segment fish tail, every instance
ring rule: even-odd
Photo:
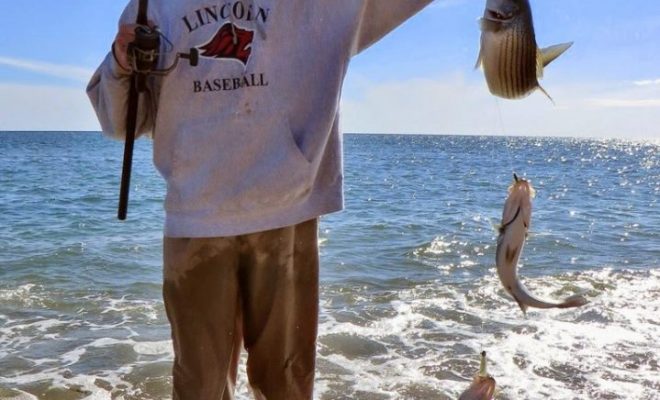
[[[580,295],[574,295],[564,299],[564,301],[557,307],[560,308],[568,308],[579,307],[587,304],[588,300],[582,296]]]
[[[555,308],[571,308],[583,306],[589,302],[582,296],[578,295],[570,296],[559,303],[549,302],[540,299],[528,292],[521,282],[519,282],[511,292],[512,296],[518,304],[525,316],[526,316],[526,312],[529,307],[544,309]]]

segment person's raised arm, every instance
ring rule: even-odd
[[[434,0],[365,0],[365,5],[363,11],[359,33],[357,47],[357,52],[361,52],[418,12]]]
[[[104,134],[120,139],[125,137],[128,96],[132,72],[128,54],[128,45],[134,40],[136,26],[134,22],[137,11],[136,1],[132,0],[120,18],[119,27],[110,51],[92,77],[87,87],[87,92]],[[156,78],[148,78],[147,90],[141,94],[138,110],[138,116],[136,137],[144,134],[151,135],[156,113],[155,92]]]

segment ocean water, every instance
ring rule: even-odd
[[[456,399],[477,370],[480,350],[488,351],[490,372],[498,382],[497,399],[544,399],[563,400],[608,399],[660,400],[660,145],[654,143],[577,139],[388,135],[345,135],[345,211],[321,219],[321,310],[315,399]],[[161,240],[163,183],[151,164],[151,144],[146,139],[137,142],[128,222],[118,222],[115,217],[123,145],[93,133],[0,133],[0,399],[169,399],[172,349],[161,297]],[[531,228],[519,270],[530,291],[551,300],[582,292],[590,304],[570,310],[530,310],[526,318],[502,289],[494,268],[496,229],[513,171],[530,179],[537,191]],[[250,399],[248,387],[243,376],[237,389],[239,400]]]

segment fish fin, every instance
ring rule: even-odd
[[[480,39],[480,42],[479,53],[475,64],[474,67],[475,70],[480,68],[483,64],[483,39]],[[480,24],[483,25],[483,20],[484,19],[480,20]]]
[[[536,61],[536,73],[537,79],[542,78],[544,73],[544,68],[553,61],[566,51],[566,50],[572,46],[573,42],[565,43],[551,46],[541,49],[537,48]]]
[[[527,314],[526,314],[528,307],[528,305],[522,302],[518,297],[514,296],[513,296],[515,301],[516,301],[519,306],[525,317],[527,317]]]
[[[545,96],[549,98],[553,105],[557,105],[556,104],[553,99],[547,92],[540,84],[537,84],[538,87],[543,94],[545,94]]]
[[[482,49],[480,46],[480,48],[477,60],[476,61],[474,67],[475,70],[480,69],[482,66],[483,61],[482,58]]]
[[[543,56],[541,50],[537,48],[536,57],[536,75],[537,79],[539,79],[543,78],[544,71]]]
[[[478,21],[480,30],[484,31],[487,23],[489,21],[484,18],[479,18]]]
[[[542,66],[544,67],[546,66],[556,59],[561,55],[568,49],[573,45],[573,42],[567,42],[569,43],[564,43],[551,46],[544,48],[539,51],[539,55],[541,59]]]
[[[526,312],[528,308],[528,305],[526,304],[520,299],[516,295],[510,286],[505,287],[505,289],[516,302],[526,318]]]
[[[526,238],[531,224],[531,212],[529,211],[524,213],[523,214],[523,225],[525,229],[525,230]]]

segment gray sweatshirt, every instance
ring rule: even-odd
[[[291,225],[342,209],[342,147],[339,129],[339,104],[341,89],[350,59],[431,2],[427,0],[232,0],[217,1],[152,0],[149,5],[149,20],[154,21],[172,44],[163,44],[164,50],[173,50],[161,56],[161,64],[169,65],[177,52],[185,52],[194,47],[200,51],[200,64],[194,68],[182,62],[168,76],[149,78],[149,91],[140,97],[138,134],[153,137],[153,158],[156,167],[167,183],[165,235],[171,237],[207,237],[237,235]],[[118,65],[110,52],[92,78],[87,90],[104,132],[116,138],[124,138],[126,107],[130,77]],[[134,23],[138,1],[132,0],[123,13],[119,23]]]

